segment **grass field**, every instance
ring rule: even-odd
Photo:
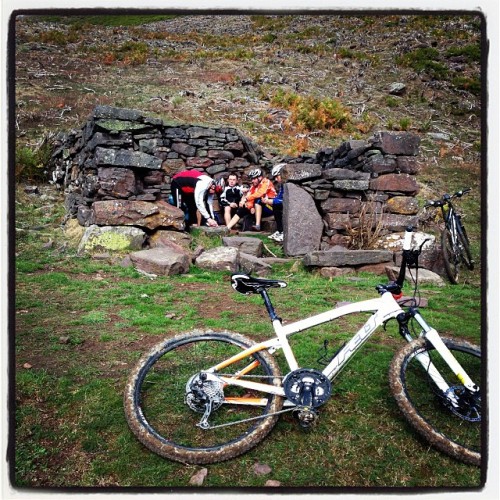
[[[141,354],[165,336],[198,328],[225,329],[240,332],[258,340],[270,335],[270,325],[258,297],[237,295],[230,287],[229,275],[192,269],[190,274],[151,280],[110,260],[98,260],[77,256],[71,246],[64,246],[60,226],[62,213],[56,202],[50,210],[39,197],[29,197],[19,190],[17,212],[15,371],[16,387],[14,484],[21,487],[109,487],[113,486],[168,487],[188,487],[190,477],[201,467],[170,462],[146,450],[131,433],[124,418],[122,395],[126,378]],[[353,487],[477,487],[481,482],[481,469],[456,462],[431,448],[410,429],[390,395],[387,377],[389,361],[402,342],[394,324],[388,324],[387,331],[379,330],[333,385],[333,398],[321,409],[319,423],[311,433],[302,432],[292,416],[284,416],[264,443],[244,455],[228,462],[209,466],[204,487],[261,487],[271,478],[285,487],[326,488]],[[331,308],[339,301],[353,301],[376,296],[374,287],[382,278],[368,274],[327,280],[291,263],[275,270],[273,277],[287,280],[289,286],[272,294],[277,311],[287,322]],[[474,274],[470,283],[446,287],[421,286],[421,293],[430,303],[423,313],[428,322],[445,335],[481,343],[481,292]],[[325,340],[329,340],[329,349],[334,350],[364,323],[364,318],[354,316],[291,338],[301,366],[315,366]],[[262,476],[252,472],[256,463],[268,464],[272,472]]]

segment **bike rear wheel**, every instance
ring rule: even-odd
[[[460,253],[462,260],[465,264],[469,270],[473,270],[474,266],[474,262],[472,258],[470,250],[469,241],[464,227],[460,224],[457,228],[457,234],[459,242],[460,248]]]
[[[252,393],[248,390],[212,380],[204,383],[203,394],[209,394],[215,398],[207,423],[215,428],[202,429],[198,426],[206,409],[205,403],[190,392],[191,382],[196,375],[253,345],[253,341],[239,334],[228,332],[211,332],[196,331],[176,336],[162,341],[141,358],[129,377],[124,394],[125,413],[129,426],[139,440],[152,451],[166,458],[186,463],[205,464],[227,460],[243,453],[258,444],[270,432],[277,421],[279,415],[272,415],[282,409],[283,397],[264,393]],[[223,375],[234,374],[250,365],[254,368],[248,371],[252,376],[251,380],[272,385],[281,385],[280,371],[273,357],[266,351],[260,351],[227,367]],[[224,424],[234,424],[224,427],[215,427]],[[259,399],[260,405],[253,404]],[[231,404],[237,400],[240,404]]]
[[[479,395],[470,395],[439,354],[425,338],[419,338],[406,345],[396,353],[392,361],[389,376],[391,390],[401,411],[414,429],[436,448],[460,461],[479,466],[481,462],[481,401]],[[444,342],[467,373],[480,388],[481,382],[481,353],[479,348],[466,342],[442,338]],[[417,359],[418,354],[428,355],[459,401],[458,408],[452,407],[442,391],[434,383],[427,371]]]
[[[443,258],[445,269],[451,283],[455,284],[459,283],[458,282],[460,263],[460,256],[458,250],[454,245],[452,235],[450,231],[446,227],[441,234],[441,242]]]

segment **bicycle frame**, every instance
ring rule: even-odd
[[[233,376],[219,375],[217,373],[234,363],[264,349],[274,352],[279,349],[283,350],[290,372],[299,368],[297,361],[288,340],[290,336],[350,314],[364,312],[374,312],[358,331],[338,352],[321,372],[331,380],[339,374],[353,356],[364,344],[378,328],[391,319],[395,319],[401,314],[406,314],[390,292],[385,292],[380,297],[342,306],[284,326],[279,318],[275,318],[272,324],[277,337],[257,344],[205,371],[209,375],[223,382],[227,385],[235,385],[251,390],[256,390],[285,397],[285,393],[283,387],[248,380],[240,378],[258,365],[258,361],[253,361],[244,369]],[[436,330],[428,326],[416,309],[413,316],[422,328],[420,335],[424,335],[431,343],[466,387],[473,391],[479,390],[442,341]],[[417,358],[438,387],[446,394],[452,404],[457,404],[454,395],[447,393],[449,387],[432,363],[427,354],[419,354]],[[243,398],[233,397],[226,399],[225,403],[259,405],[264,404],[266,400],[259,398]]]

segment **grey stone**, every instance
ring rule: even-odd
[[[268,275],[272,270],[271,265],[267,263],[262,259],[253,255],[242,252],[240,252],[239,257],[239,266],[241,271],[249,274],[251,273],[260,276]]]
[[[190,255],[186,252],[181,252],[176,249],[170,248],[155,248],[132,253],[129,256],[134,266],[139,270],[148,273],[167,276],[188,273],[191,261]]]
[[[333,182],[333,186],[335,189],[347,191],[367,191],[370,187],[370,180],[336,180]]]
[[[418,154],[420,139],[418,135],[408,132],[379,132],[374,135],[372,143],[374,147],[378,147],[384,154],[405,155],[414,156]]]
[[[393,262],[393,253],[385,250],[349,250],[337,248],[335,250],[310,252],[304,256],[303,260],[304,266],[331,267],[353,266],[371,264],[383,262]]]
[[[440,287],[445,286],[444,280],[437,274],[427,269],[420,268],[418,272],[418,280],[420,284],[432,284]],[[399,274],[400,268],[397,266],[387,266],[386,271],[387,275],[390,280],[396,280]],[[405,279],[410,283],[414,282],[413,281],[412,274],[415,275],[414,269],[411,274],[407,268],[405,275]]]
[[[161,168],[162,161],[158,158],[138,151],[119,150],[97,147],[95,153],[95,161],[98,166],[127,167],[151,169],[156,170]]]
[[[323,170],[322,175],[323,179],[340,180],[369,180],[370,176],[369,172],[363,172],[341,168],[331,168]]]
[[[239,265],[239,249],[232,247],[217,247],[205,251],[195,259],[196,266],[204,269],[218,271],[222,271],[237,272]]]
[[[285,183],[284,188],[283,223],[284,231],[284,251],[287,256],[292,256],[303,255],[319,248],[323,231],[323,222],[313,199],[305,190],[294,184],[290,183]]]
[[[256,257],[261,257],[263,253],[263,243],[260,239],[253,237],[227,236],[229,237],[223,237],[222,240],[224,245],[230,247],[234,247],[240,250],[240,252],[252,255]]]
[[[288,164],[283,168],[282,173],[282,178],[283,182],[290,181],[302,181],[308,179],[314,179],[322,176],[322,171],[321,165],[317,164],[301,163],[295,164]]]

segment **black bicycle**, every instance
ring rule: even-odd
[[[462,263],[471,271],[474,267],[474,262],[471,255],[469,240],[460,216],[452,202],[453,198],[459,198],[471,191],[470,187],[456,192],[452,195],[444,194],[440,200],[431,201],[427,201],[425,206],[440,207],[445,224],[445,226],[441,234],[441,242],[444,265],[450,281],[454,284],[458,284],[459,271]]]

